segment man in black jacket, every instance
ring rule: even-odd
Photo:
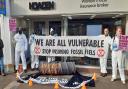
[[[5,76],[4,69],[3,56],[3,49],[4,45],[2,39],[0,37],[0,65],[1,71],[1,75]]]

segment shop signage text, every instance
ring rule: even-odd
[[[32,10],[50,10],[54,9],[55,5],[56,4],[52,1],[46,1],[44,2],[29,2],[29,9]]]
[[[99,8],[104,7],[108,7],[109,5],[109,0],[81,0],[80,8],[97,8],[95,7]]]

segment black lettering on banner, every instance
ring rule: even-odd
[[[77,39],[79,40],[75,39],[71,39],[73,40],[68,40],[69,47],[70,46],[78,46],[76,47],[81,46],[86,46],[85,41],[85,39]]]
[[[95,55],[95,50],[91,50],[85,49],[85,55]]]
[[[83,54],[83,50],[79,49],[71,49],[71,54]]]
[[[70,47],[73,40],[71,39],[72,40],[68,40],[68,43]]]
[[[83,46],[82,45],[84,42],[84,40],[79,40],[79,46]]]
[[[87,46],[89,44],[89,40],[87,38],[85,43],[84,41],[84,43],[85,45],[83,46]]]
[[[36,45],[44,46],[43,45],[43,39],[35,39]]]
[[[67,49],[52,49],[52,53],[55,54],[69,54],[69,50]]]
[[[61,40],[59,39],[57,43],[57,46],[66,46],[65,40]]]
[[[90,40],[89,45],[87,46],[92,47],[102,47],[103,45],[103,41],[97,40]]]
[[[94,47],[92,43],[92,41],[91,39],[88,46],[90,47],[90,46]]]
[[[93,43],[93,47],[100,47],[100,42],[98,40],[94,40]]]
[[[51,50],[52,49],[42,49],[42,54],[50,54]]]
[[[95,39],[94,42],[95,47],[96,47],[97,41]]]
[[[104,40],[101,40],[101,47],[104,47]]]
[[[46,39],[46,46],[55,46],[55,39]]]
[[[92,47],[104,47],[104,40],[97,40],[83,39],[70,39],[72,40],[68,40],[68,42],[69,46],[73,46],[74,48],[74,46],[78,47],[79,46],[83,47],[87,46]]]

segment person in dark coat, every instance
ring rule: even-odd
[[[5,76],[4,69],[3,56],[3,51],[4,45],[2,39],[0,37],[0,63],[1,75]]]

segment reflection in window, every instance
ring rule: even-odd
[[[68,28],[69,30],[68,31],[68,35],[71,36],[81,36],[86,35],[86,31],[85,26],[84,24],[76,23],[71,23],[73,24],[69,24]]]
[[[46,35],[45,32],[45,23],[43,22],[34,22],[34,32],[37,32],[38,35]]]
[[[57,36],[61,36],[61,21],[50,21],[49,24],[49,34],[50,32],[51,27],[54,31],[54,35],[55,33]]]
[[[75,21],[73,22],[69,22],[68,27],[68,35],[71,36],[86,36],[87,34],[87,24],[82,21]],[[95,66],[99,66],[99,62],[98,59],[86,57],[69,57],[68,56],[67,61],[71,61],[75,62],[76,65],[80,65]]]

